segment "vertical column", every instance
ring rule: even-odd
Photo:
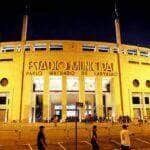
[[[103,103],[102,96],[103,98],[102,91],[102,77],[100,76],[96,76],[96,112],[98,117],[102,117],[103,115]]]
[[[29,118],[31,113],[30,114],[31,110],[31,102],[33,99],[32,95],[33,96],[32,92],[33,94],[33,85],[32,76],[29,75],[25,77],[24,84],[23,96],[21,108],[22,109],[21,120],[21,121],[25,122],[29,122]]]
[[[12,115],[12,107],[13,109],[12,100],[12,95],[13,95],[12,91],[10,91],[7,98],[7,105],[8,109],[8,113],[7,117],[8,115],[7,122],[11,122],[13,120]]]
[[[122,116],[121,106],[121,102],[120,91],[119,87],[120,88],[119,84],[119,80],[118,76],[116,76],[112,78],[111,81],[111,90],[112,98],[113,112],[113,117],[118,118],[121,114]]]
[[[142,113],[141,111],[142,115],[141,113],[143,119],[145,119],[146,115],[147,116],[145,102],[144,97],[144,93],[142,91],[141,95],[141,99],[142,109]]]
[[[64,122],[67,116],[67,86],[66,75],[63,75],[62,78],[62,119]]]
[[[131,119],[134,118],[134,114],[132,100],[132,92],[128,90],[129,96],[129,103],[130,115]]]
[[[49,74],[46,72],[44,76],[44,86],[43,101],[43,120],[45,120],[50,119],[51,105],[50,100],[49,89],[49,85],[50,79],[49,78]]]
[[[83,105],[83,108],[80,108],[79,112],[80,110],[80,115],[79,116],[80,120],[84,119],[85,113],[85,86],[84,77],[82,74],[79,78],[79,102],[83,103],[84,107]]]
[[[28,21],[28,17],[29,16],[25,15],[23,17],[23,25],[22,30],[21,41],[26,41],[27,35]]]

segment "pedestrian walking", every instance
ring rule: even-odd
[[[91,143],[92,145],[93,150],[99,150],[99,146],[97,142],[97,127],[98,126],[94,125],[92,131]]]
[[[46,145],[47,147],[46,140],[44,130],[45,127],[44,126],[41,126],[40,125],[39,130],[37,138],[37,142],[38,150],[46,150]]]
[[[129,132],[131,131],[128,131],[128,126],[125,124],[123,124],[122,127],[122,129],[120,133],[121,141],[121,150],[130,150],[131,148],[130,135],[134,135]]]

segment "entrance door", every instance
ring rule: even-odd
[[[36,97],[36,107],[35,118],[37,122],[41,122],[43,119],[43,95],[41,95],[37,94]]]
[[[0,109],[0,122],[5,122],[6,109]]]
[[[103,94],[103,107],[104,117],[108,116],[107,115],[106,104],[106,95]]]
[[[134,108],[133,110],[134,114],[134,118],[137,119],[141,119],[141,112],[140,108]]]
[[[62,117],[61,118],[62,114],[62,110],[58,109],[59,110],[55,110],[55,115],[58,117],[59,121]]]

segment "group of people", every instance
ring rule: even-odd
[[[131,134],[128,130],[128,126],[125,124],[123,124],[122,127],[122,129],[120,133],[121,145],[121,150],[130,150],[131,146],[130,148],[131,144],[130,141],[130,136],[134,134]],[[45,136],[44,129],[45,127],[44,126],[40,126],[39,129],[39,131],[37,137],[37,142],[38,150],[46,150],[47,145]],[[100,147],[98,143],[97,128],[96,124],[95,126],[94,124],[92,131],[91,139],[91,143],[93,150],[100,150]]]
[[[130,136],[135,134],[129,132],[131,131],[128,130],[128,126],[125,124],[123,124],[122,127],[122,129],[120,133],[121,145],[121,150],[130,150],[131,148]],[[95,124],[93,127],[91,141],[92,146],[93,150],[100,150],[99,143],[98,145],[97,131],[97,127]]]

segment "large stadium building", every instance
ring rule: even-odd
[[[28,17],[25,15],[23,24],[22,37],[21,41],[15,42],[1,42],[0,45],[0,122],[36,122],[46,120],[50,120],[55,114],[64,120],[68,117],[72,117],[76,115],[75,106],[76,102],[82,102],[85,107],[77,109],[80,120],[89,114],[99,117],[105,117],[117,119],[119,116],[126,115],[130,116],[133,119],[142,119],[150,117],[150,48],[126,45],[121,43],[118,20],[115,21],[116,29],[117,43],[96,42],[78,41],[50,40],[32,41],[26,41],[27,23]]]

